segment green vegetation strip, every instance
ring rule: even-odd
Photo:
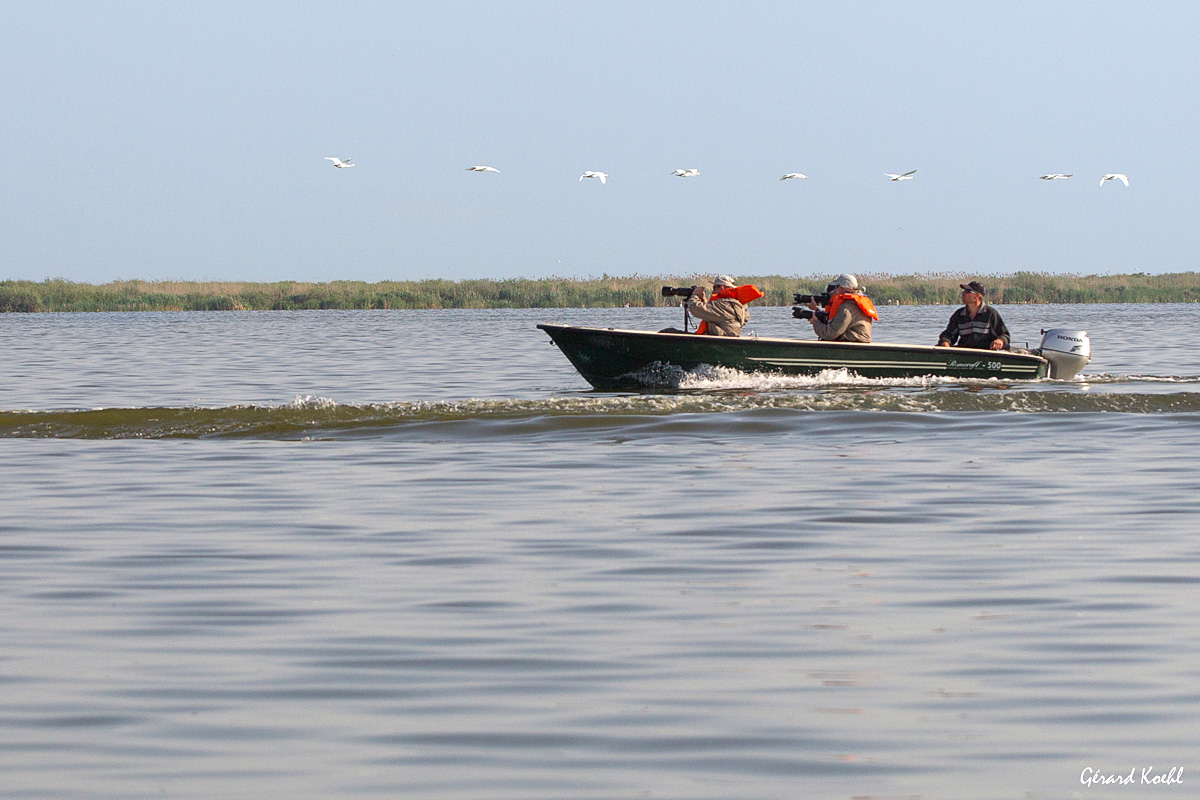
[[[688,286],[696,282],[693,277],[651,276],[605,277],[570,278],[391,281],[376,282],[338,281],[323,283],[280,282],[276,283],[120,280],[98,286],[53,278],[42,282],[10,280],[0,281],[0,312],[198,311],[350,309],[407,309],[645,307],[678,305],[678,298],[661,298],[660,290],[663,285]],[[979,279],[989,288],[989,300],[996,303],[1132,303],[1200,301],[1200,273],[1105,275],[1080,276],[1019,272],[1008,276],[952,275],[859,275],[876,304],[959,304],[959,282]],[[821,292],[829,277],[741,276],[739,282],[756,284],[767,293],[760,305],[791,305],[794,292]]]

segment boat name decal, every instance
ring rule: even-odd
[[[971,362],[966,362],[955,360],[949,360],[946,365],[948,369],[961,369],[966,370],[982,368],[992,370],[1001,369],[1002,365],[1000,361],[993,361],[985,362],[982,360],[978,360]]]

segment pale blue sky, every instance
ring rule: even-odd
[[[103,3],[5,2],[0,30],[0,133],[8,153],[0,172],[0,278],[334,280],[666,274],[1009,273],[1019,270],[1067,273],[1192,271],[1200,243],[1198,176],[1200,5],[1188,3],[527,3]],[[1105,172],[1128,173],[1132,186],[1097,183]],[[586,168],[610,173],[608,184],[576,180]],[[335,170],[325,156],[354,157],[356,169]],[[891,184],[882,173],[913,170],[915,181]],[[1046,172],[1075,173],[1070,181],[1037,181]],[[473,164],[493,164],[502,174],[465,172]],[[697,178],[669,177],[679,167],[701,169]],[[791,170],[810,179],[779,182]]]

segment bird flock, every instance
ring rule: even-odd
[[[603,171],[586,170],[579,177],[578,181],[581,182],[585,179],[598,179],[604,185],[609,175]],[[1123,173],[1107,173],[1100,178],[1100,187],[1106,182],[1116,180],[1129,187],[1129,178]],[[892,182],[915,180],[916,169],[903,173],[883,173]],[[699,176],[701,171],[696,168],[679,168],[668,174],[676,177],[687,178]],[[331,161],[333,166],[340,169],[357,166],[351,158],[326,157],[325,160]],[[1051,173],[1039,176],[1039,179],[1049,181],[1072,179],[1074,174]],[[500,173],[497,168],[485,165],[476,165],[465,168],[465,170],[479,173],[490,172]],[[778,180],[807,179],[807,175],[795,171],[784,175]]]
[[[1110,173],[1102,176],[1099,185],[1102,186],[1107,181],[1118,180],[1126,186],[1129,186],[1129,179],[1125,174],[1117,173]],[[1040,176],[1041,180],[1066,180],[1072,178],[1073,174],[1052,173]]]

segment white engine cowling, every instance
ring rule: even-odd
[[[1042,330],[1043,336],[1039,350],[1040,354],[1050,362],[1050,372],[1049,377],[1054,379],[1069,380],[1075,377],[1090,361],[1090,341],[1085,331],[1065,329]]]

